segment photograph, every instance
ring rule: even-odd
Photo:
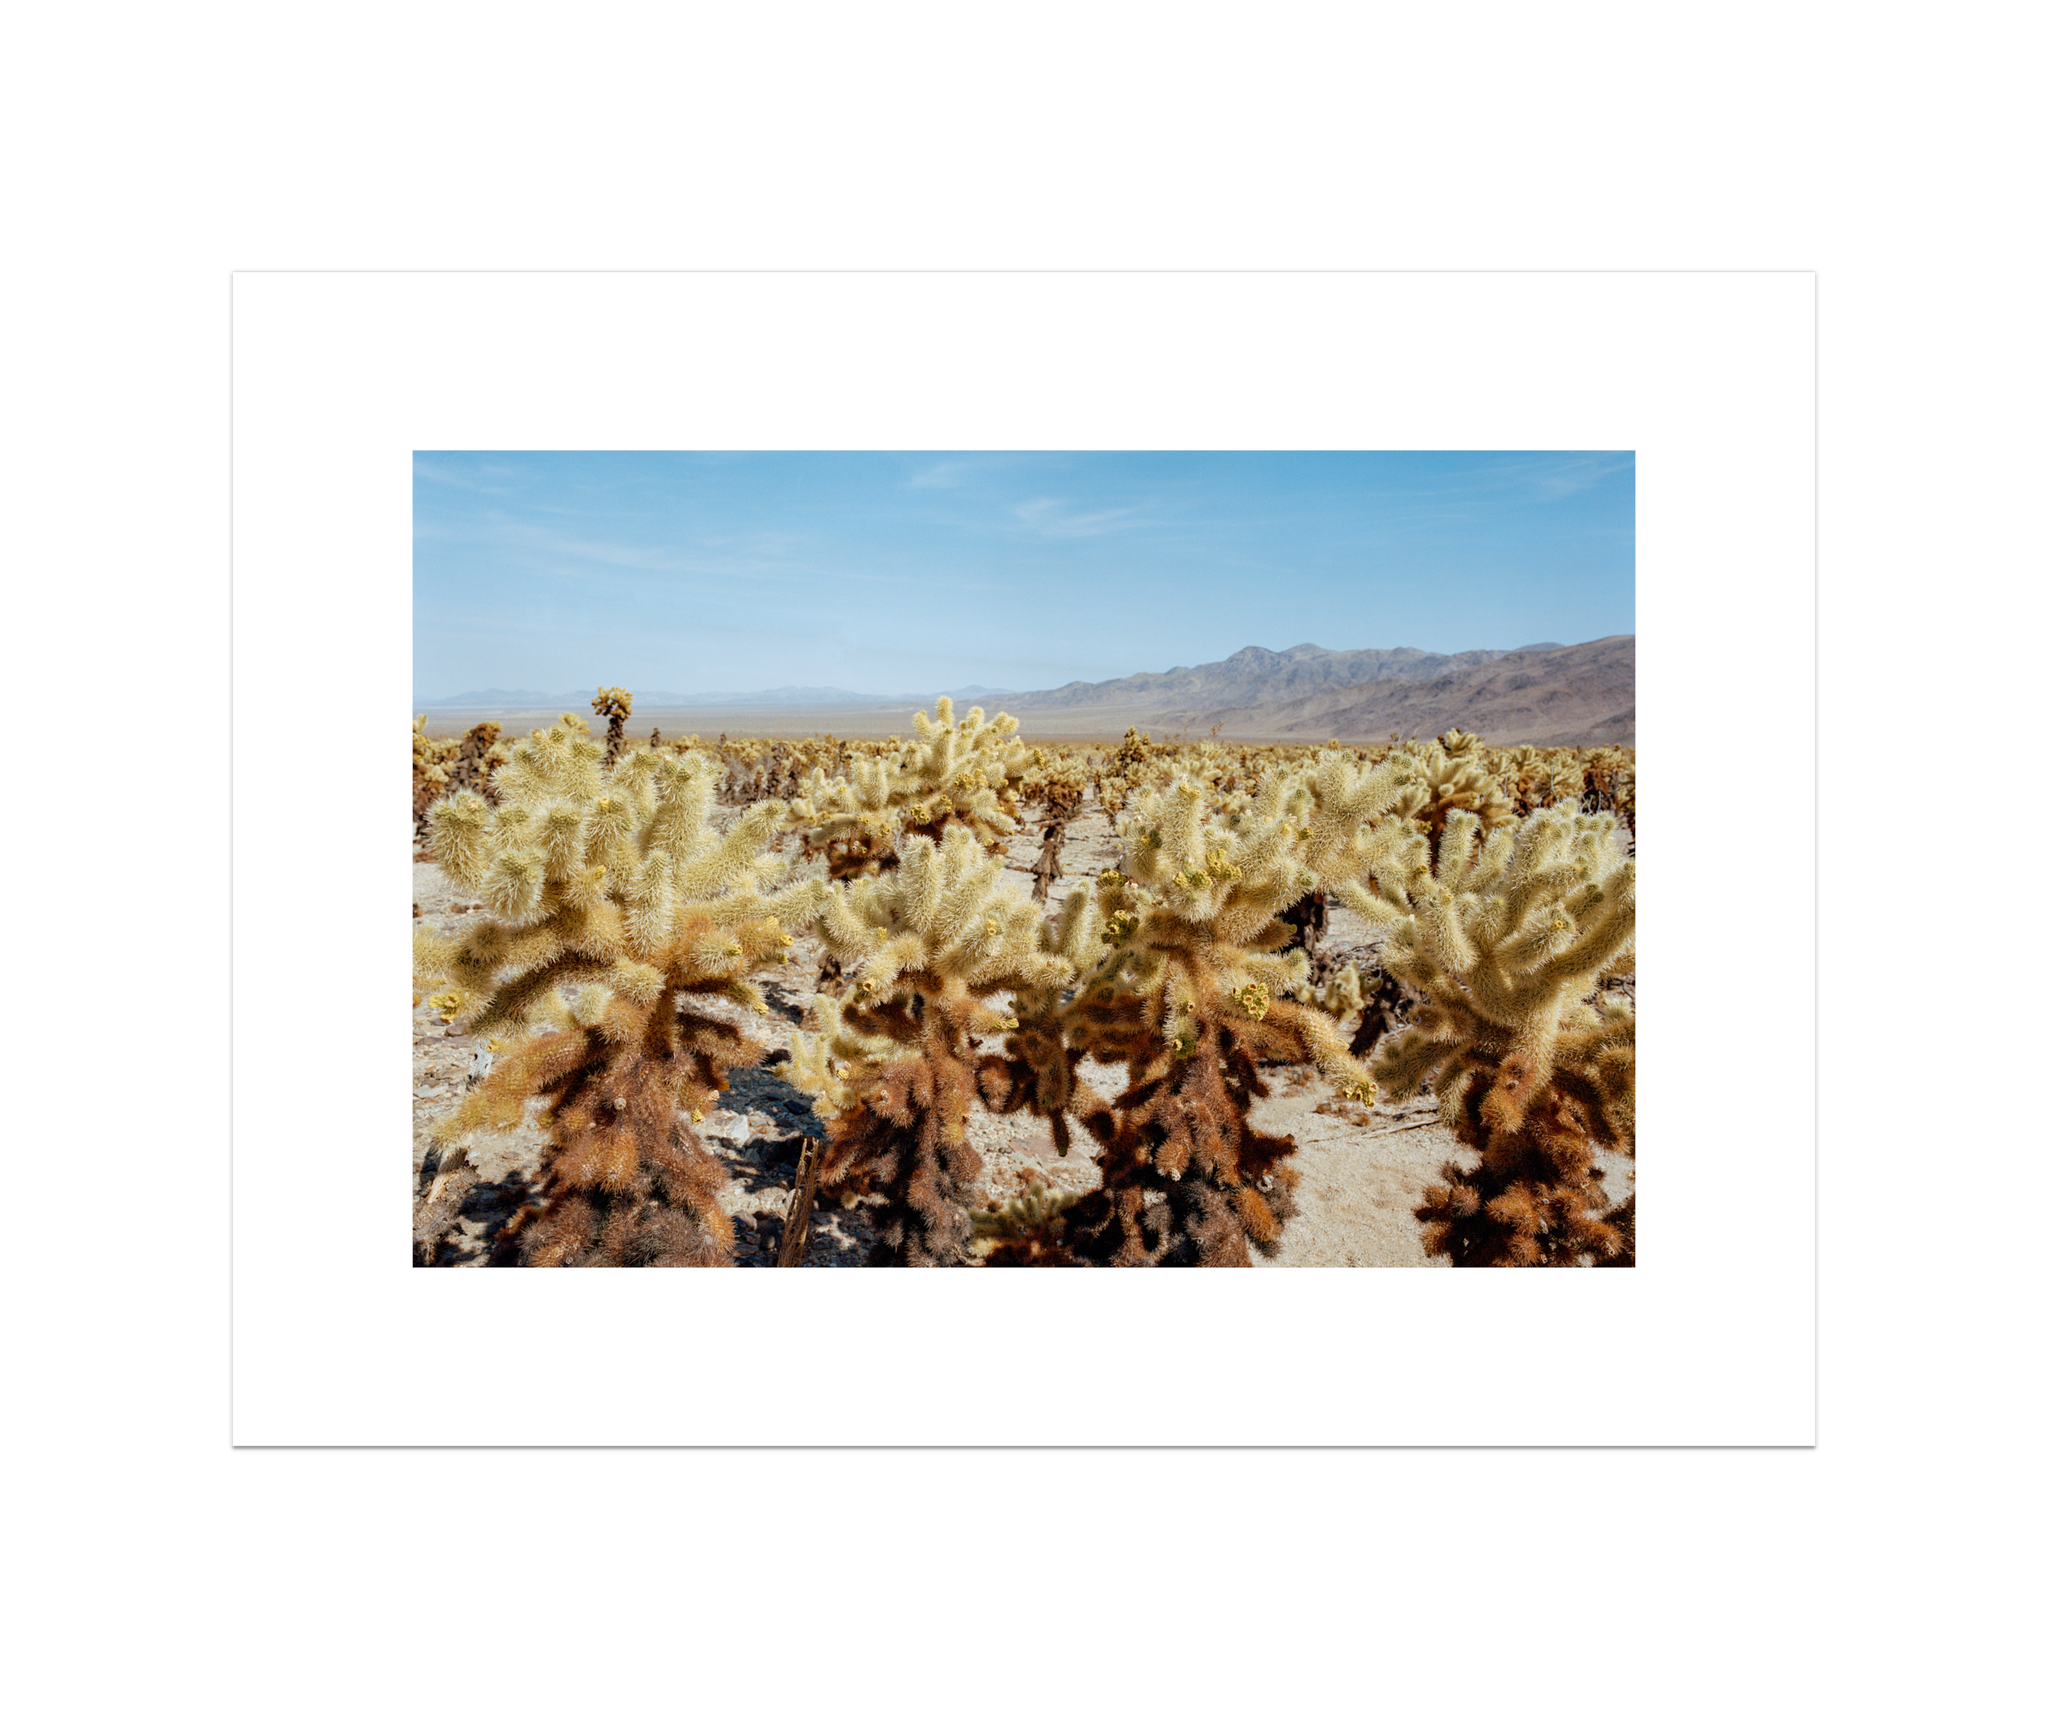
[[[1632,451],[415,451],[412,456],[412,1264],[420,1267],[1635,1266],[1636,457]]]
[[[1796,276],[309,275],[236,281],[237,985],[255,999],[319,910],[334,914],[322,1006],[239,1009],[234,1204],[235,1436],[241,1444],[1365,1445],[1789,1442],[1812,1436],[1812,1054],[1798,1039],[1812,898],[1795,887],[1728,896],[1725,769],[1769,746],[1802,807],[1799,700],[1811,686],[1812,281]],[[1732,951],[1774,951],[1779,1053],[1742,1063],[1743,1153],[1773,1194],[1730,1227],[1726,1110],[1686,1099],[1752,976]],[[276,865],[305,767],[287,711],[329,711],[331,816]],[[1670,806],[1648,900],[1637,895],[1635,749],[1696,784]],[[556,1346],[608,1381],[603,1389],[498,1389]],[[1559,1367],[1563,1328],[1591,1330],[1626,1366]],[[1635,1014],[1640,913],[1659,973],[1647,1038]],[[391,748],[401,713],[414,734],[411,801],[401,805]],[[1083,1279],[1085,1267],[1239,1267],[1224,1287],[1197,1269]],[[1657,1129],[1647,1175],[1636,1154],[1638,1081]],[[1772,852],[1812,869],[1796,816]]]

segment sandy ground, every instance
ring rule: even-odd
[[[1309,1068],[1269,1069],[1270,1095],[1253,1106],[1256,1125],[1297,1140],[1298,1207],[1273,1258],[1253,1257],[1259,1266],[1431,1266],[1413,1211],[1447,1159],[1475,1163],[1438,1121],[1430,1098],[1367,1109],[1338,1100],[1330,1084]],[[823,1133],[809,1100],[769,1066],[734,1070],[723,1107],[707,1115],[702,1134],[731,1177],[720,1202],[735,1221],[738,1265],[772,1265],[804,1135]],[[471,1136],[465,1147],[481,1178],[443,1246],[441,1263],[481,1265],[489,1237],[537,1179],[543,1133],[530,1119],[513,1130]],[[969,1134],[986,1167],[977,1202],[1010,1200],[1038,1178],[1080,1193],[1100,1183],[1091,1142],[1078,1138],[1067,1160],[1058,1159],[1047,1123],[1028,1116],[996,1117],[976,1111]],[[424,1002],[413,1011],[413,1187],[419,1189],[432,1126],[456,1108],[470,1076],[476,1041],[444,1028]],[[823,947],[814,936],[800,936],[792,965],[763,986],[772,1007],[766,1018],[714,1002],[771,1051],[786,1048],[816,987]],[[822,1200],[814,1216],[805,1265],[820,1268],[861,1266],[873,1232],[862,1210]],[[1105,815],[1092,806],[1071,824],[1052,900],[1119,859],[1115,836]],[[412,864],[415,917],[457,935],[476,906],[432,862]],[[1341,963],[1376,946],[1377,936],[1344,909],[1333,908],[1325,941]],[[1028,899],[1040,837],[1034,826],[1010,839],[1006,880]],[[1606,1158],[1607,1186],[1617,1202],[1632,1190],[1632,1162]],[[1083,1076],[1109,1097],[1123,1087],[1123,1070],[1084,1065]],[[789,875],[822,874],[822,862],[797,859]]]

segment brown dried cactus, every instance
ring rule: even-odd
[[[605,766],[610,767],[616,763],[624,747],[624,724],[632,709],[632,693],[624,688],[600,687],[592,700],[592,708],[598,715],[608,718],[604,755]]]

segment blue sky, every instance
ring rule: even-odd
[[[1023,691],[1219,660],[1246,645],[1454,650],[1582,641],[1634,630],[1634,457],[1628,452],[1374,453],[421,453],[414,455],[414,696],[418,701],[491,686],[557,692],[601,684],[682,692],[747,692],[794,684],[917,697],[968,684]]]

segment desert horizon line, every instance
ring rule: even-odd
[[[1328,648],[1307,641],[1281,650],[1251,644],[1215,661],[1178,665],[1162,670],[1137,669],[1102,680],[1071,679],[1052,686],[1032,688],[994,687],[972,684],[926,692],[869,693],[839,687],[788,685],[757,689],[683,692],[672,689],[629,690],[642,709],[724,706],[752,702],[835,704],[920,705],[940,697],[984,697],[1029,698],[1071,691],[1078,687],[1113,685],[1123,680],[1148,680],[1224,667],[1243,658],[1366,655],[1384,658],[1453,660],[1480,657],[1490,660],[1530,652],[1554,652],[1635,636],[1634,632],[1616,632],[1570,644],[1543,641],[1502,648],[1478,647],[1454,651],[1432,651],[1413,646]],[[413,709],[485,708],[532,709],[596,695],[596,684],[565,691],[486,687],[427,697],[414,692]]]

